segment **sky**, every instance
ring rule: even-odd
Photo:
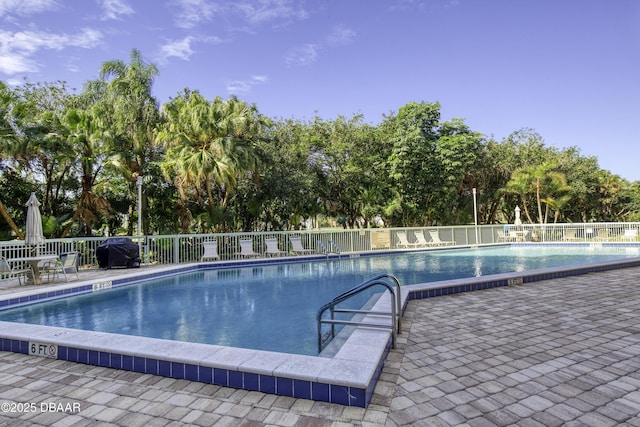
[[[101,0],[0,0],[0,79],[10,84],[63,81],[80,92],[85,81],[98,78],[102,63],[113,60],[128,62],[131,49],[139,49],[144,60],[160,70],[152,91],[162,105],[184,89],[198,90],[207,98],[235,96],[256,106],[262,114],[277,119],[312,120],[316,115],[326,120],[362,115],[364,121],[375,125],[410,102],[440,102],[442,121],[460,117],[473,130],[500,141],[519,129],[529,128],[541,135],[546,146],[559,148],[578,147],[582,156],[596,157],[600,167],[631,181],[640,181],[640,1],[632,0]]]

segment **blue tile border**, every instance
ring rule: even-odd
[[[306,380],[273,376],[241,371],[223,369],[207,366],[130,355],[102,352],[75,347],[58,346],[58,359],[72,362],[163,376],[176,379],[181,379],[279,395],[335,403],[350,406],[366,407],[370,401],[377,377],[367,389],[315,382]],[[28,354],[29,341],[0,338],[0,350],[17,353]],[[379,373],[384,362],[384,357],[380,362]]]

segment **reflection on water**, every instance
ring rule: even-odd
[[[493,274],[640,256],[638,250],[632,248],[546,247],[493,248],[433,251],[381,256],[364,256],[345,259],[214,270],[205,270],[162,278],[133,285],[7,310],[0,312],[0,320],[39,324],[187,341],[305,354],[316,354],[316,312],[324,303],[376,274],[384,272],[395,275],[403,285]],[[372,288],[370,292],[351,302],[350,308],[360,308],[378,289]]]

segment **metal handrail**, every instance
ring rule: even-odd
[[[339,255],[341,253],[340,250],[339,246],[331,239],[328,240],[328,245],[333,247],[335,249],[335,253]]]
[[[343,325],[362,326],[374,328],[390,329],[392,333],[392,347],[395,348],[396,344],[397,334],[401,333],[401,305],[400,284],[397,278],[387,273],[381,273],[345,292],[337,296],[330,302],[322,306],[317,313],[318,351],[321,352],[324,347],[329,341],[335,337],[335,325],[339,324]],[[385,286],[391,295],[391,313],[369,310],[337,309],[337,305],[366,290],[374,286]],[[337,313],[366,314],[370,316],[391,316],[391,321],[390,325],[384,325],[363,321],[345,320],[335,319],[334,314]],[[330,337],[324,337],[322,333],[322,324],[331,324],[331,332]],[[331,316],[329,319],[324,319],[323,315],[326,310],[330,310]],[[389,279],[395,283],[392,284],[384,279]]]

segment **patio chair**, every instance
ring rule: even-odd
[[[261,256],[261,254],[256,252],[254,252],[252,239],[240,239],[239,242],[241,251],[238,255],[244,258],[253,258]]]
[[[51,262],[43,265],[40,270],[42,275],[47,274],[47,280],[49,282],[52,274],[54,279],[61,273],[63,274],[67,282],[69,282],[69,274],[74,273],[77,279],[79,279],[77,265],[78,253],[74,252],[71,252],[63,255],[54,262]]]
[[[606,229],[599,229],[596,238],[596,240],[601,241],[608,241],[609,239],[609,230],[605,228]]]
[[[219,257],[217,249],[217,241],[213,240],[215,241],[207,241],[203,242],[203,250],[204,250],[203,254],[201,258],[201,262],[207,260],[219,259]]]
[[[565,229],[564,231],[563,240],[566,241],[570,241],[577,240],[577,229],[573,229],[571,228],[569,229]]]
[[[410,243],[407,238],[406,232],[402,231],[398,231],[396,234],[398,239],[398,243],[397,246],[405,248],[418,246],[417,245],[417,243]]]
[[[313,253],[316,251],[312,249],[307,249],[303,247],[301,237],[290,237],[291,247],[292,251],[295,253],[300,255]]]
[[[433,245],[440,246],[455,245],[456,241],[444,241],[440,239],[438,230],[429,230],[429,232],[431,239]]]
[[[497,242],[512,242],[516,241],[516,237],[511,235],[508,231],[497,230],[499,231],[497,231],[498,239],[497,237]]]
[[[621,237],[621,240],[628,241],[636,241],[638,237],[638,229],[626,229],[624,233]]]
[[[11,264],[4,257],[0,257],[0,279],[8,279],[17,278],[20,286],[22,284],[22,280],[27,278],[28,275],[33,273],[31,269],[28,265],[23,263],[14,265],[12,268]]]
[[[285,255],[288,253],[285,251],[279,250],[277,238],[265,238],[266,249],[265,254],[265,255],[270,256],[278,256]]]
[[[424,235],[423,231],[414,231],[414,235],[416,239],[416,245],[422,247],[426,247],[430,245],[430,244],[426,239]]]

